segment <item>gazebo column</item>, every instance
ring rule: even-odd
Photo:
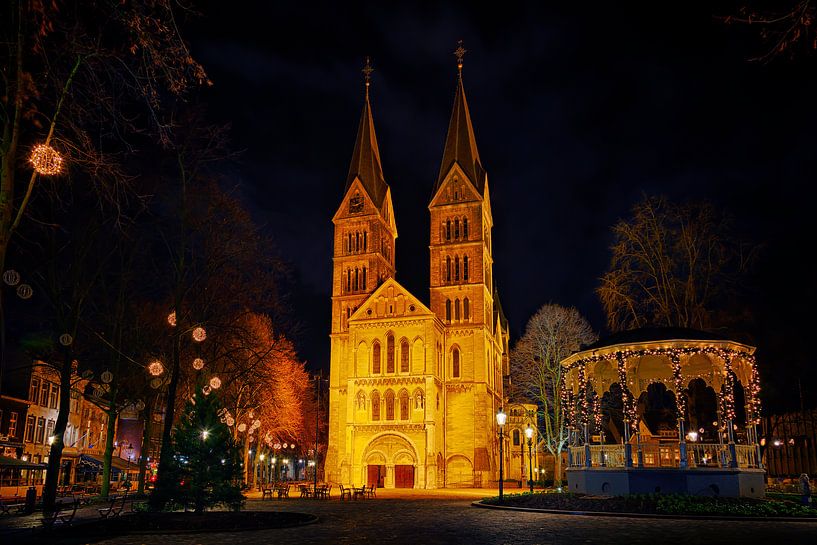
[[[626,364],[622,353],[617,351],[616,356],[618,368],[619,384],[622,391],[623,412],[624,422],[624,445],[625,467],[630,468],[633,466],[632,453],[632,446],[630,443],[630,403],[627,385],[627,381]]]
[[[686,470],[688,463],[685,424],[685,404],[683,396],[683,379],[681,371],[680,356],[676,353],[670,352],[669,356],[672,364],[673,372],[673,379],[675,388],[677,415],[677,424],[679,440],[679,467]]]
[[[724,355],[724,369],[725,373],[724,390],[724,410],[726,418],[728,438],[728,448],[730,456],[729,468],[738,468],[737,453],[735,444],[734,427],[734,382],[732,377],[731,360],[731,354]]]
[[[589,425],[589,420],[587,396],[587,387],[586,362],[582,361],[579,367],[579,399],[581,415],[580,420],[582,424],[585,456],[585,467],[591,467],[592,463],[590,446]]]

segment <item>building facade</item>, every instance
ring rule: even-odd
[[[495,414],[503,402],[503,377],[507,375],[508,333],[493,280],[492,217],[487,175],[480,160],[463,86],[460,63],[454,103],[440,170],[430,202],[430,297],[427,305],[395,280],[396,227],[391,190],[383,174],[369,96],[368,76],[365,99],[343,198],[334,218],[334,236],[329,417],[329,442],[325,468],[327,481],[361,486],[433,488],[450,486],[477,486],[498,479],[499,465]]]

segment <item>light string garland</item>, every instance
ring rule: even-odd
[[[672,366],[674,387],[676,396],[676,415],[679,420],[686,420],[686,396],[681,369],[680,356],[676,353],[670,353],[669,356]]]
[[[63,165],[63,158],[54,148],[47,144],[37,144],[32,150],[29,160],[35,170],[38,174],[47,176],[56,175],[62,171]]]
[[[622,393],[623,413],[625,421],[625,425],[629,426],[631,430],[634,430],[636,421],[636,417],[634,405],[634,399],[631,395],[627,385],[626,362],[623,356],[619,353],[617,353],[617,361],[619,384]]]

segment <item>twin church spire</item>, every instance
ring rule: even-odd
[[[459,166],[480,194],[484,193],[486,174],[480,159],[462,80],[463,57],[466,51],[460,41],[457,49],[454,53],[457,58],[458,75],[456,91],[439,173],[434,186],[435,195],[455,163]],[[360,180],[375,205],[381,206],[388,190],[383,173],[369,95],[372,67],[370,58],[366,57],[363,70],[365,85],[365,97],[351,162],[344,191],[346,193],[356,178]]]

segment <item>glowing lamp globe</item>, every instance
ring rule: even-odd
[[[32,150],[29,160],[36,172],[42,175],[50,176],[59,174],[62,170],[63,164],[63,157],[53,148],[46,144],[37,144]]]
[[[200,370],[204,367],[204,363],[203,359],[199,358],[195,358],[192,363],[193,368],[196,370]]]
[[[504,427],[506,420],[507,416],[504,412],[502,408],[500,407],[498,413],[497,411],[496,417],[497,423],[500,428]]]
[[[153,376],[157,377],[163,374],[164,370],[164,366],[162,364],[159,360],[155,360],[149,364],[148,368],[148,372]]]
[[[525,430],[525,434],[528,439],[532,439],[533,435],[533,428],[529,425],[528,425]]]
[[[209,382],[210,385],[212,389],[217,389],[221,387],[222,383],[219,377],[212,377]]]
[[[196,327],[192,332],[192,337],[194,341],[199,342],[203,342],[206,338],[206,332],[204,328],[200,327]]]

